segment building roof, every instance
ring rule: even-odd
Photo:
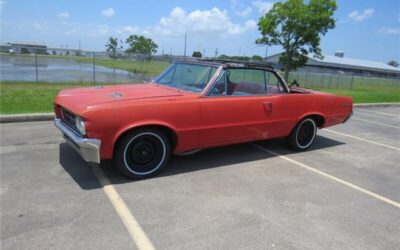
[[[33,42],[25,41],[20,41],[16,42],[10,42],[9,44],[13,45],[16,46],[14,45],[21,46],[27,45],[30,46],[46,46],[46,44],[44,43]]]
[[[391,73],[400,73],[400,68],[394,67],[381,62],[349,58],[345,57],[340,57],[328,55],[324,55],[324,57],[322,60],[317,58],[311,54],[307,56],[309,60],[305,65],[312,66],[322,66],[339,68],[356,69],[368,70],[375,71]],[[266,61],[271,61],[275,57],[277,57],[283,52],[276,54],[267,57]]]

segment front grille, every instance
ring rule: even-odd
[[[64,123],[65,124],[76,132],[78,132],[78,131],[75,124],[76,116],[71,112],[63,108],[61,108],[62,117],[61,119]]]

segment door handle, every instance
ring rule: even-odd
[[[263,102],[262,105],[263,103],[264,111],[268,114],[270,114],[272,112],[273,106],[272,102]]]

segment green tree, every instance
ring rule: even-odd
[[[387,64],[394,67],[398,67],[399,65],[400,64],[396,61],[392,60],[387,63]]]
[[[284,67],[286,81],[289,75],[289,71],[297,68],[303,65],[307,62],[307,57],[308,53],[314,53],[318,58],[323,58],[320,47],[320,35],[325,35],[328,30],[335,27],[335,21],[333,15],[337,8],[335,0],[288,0],[285,2],[278,2],[274,3],[272,9],[259,19],[258,27],[262,37],[256,40],[256,44],[264,44],[269,46],[276,45],[282,46],[284,51],[279,58],[280,62]]]
[[[256,61],[262,61],[263,58],[261,56],[257,55],[253,55],[251,58],[251,60]]]
[[[192,57],[201,58],[202,57],[202,53],[199,51],[195,51],[192,53]]]
[[[112,58],[116,59],[118,50],[122,50],[123,49],[122,40],[118,41],[118,38],[114,37],[109,37],[108,41],[105,45],[106,47],[106,51],[110,53],[109,54],[110,58]]]
[[[144,37],[145,36],[130,35],[126,40],[126,45],[127,43],[129,47],[126,50],[127,53],[132,54],[136,54],[150,55],[157,52],[158,44],[154,43],[152,39]]]
[[[229,59],[229,56],[225,55],[226,54],[222,54],[218,56],[218,59],[224,60]]]

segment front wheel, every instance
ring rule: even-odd
[[[127,177],[137,179],[150,177],[158,174],[164,168],[168,161],[170,156],[171,148],[168,137],[161,131],[154,129],[141,129],[127,134],[121,139],[116,147],[115,155],[114,159],[117,169]]]
[[[293,130],[290,135],[289,142],[290,145],[294,150],[299,151],[303,151],[308,149],[312,144],[315,138],[317,130],[317,127],[315,121],[311,118],[306,118],[302,120],[301,120]]]

